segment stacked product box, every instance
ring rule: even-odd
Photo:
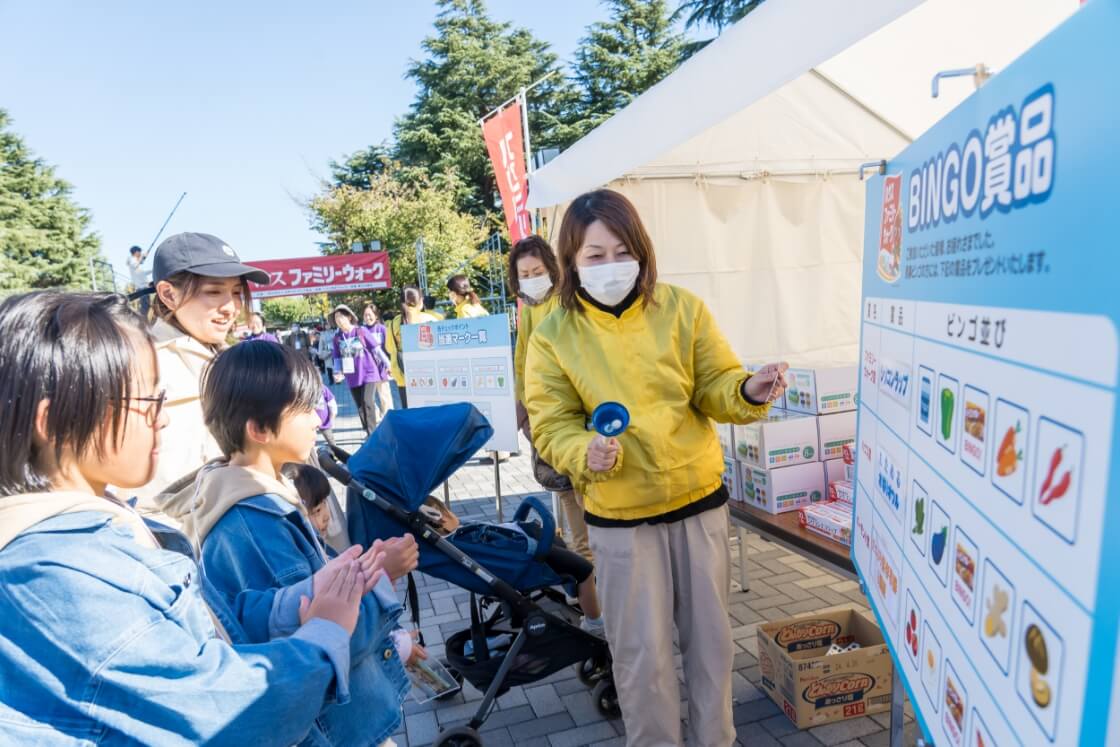
[[[797,510],[811,504],[827,501],[829,482],[852,478],[852,460],[844,461],[844,452],[855,444],[858,368],[852,364],[791,367],[787,374],[787,393],[773,405],[767,419],[747,425],[733,425],[729,434],[720,433],[726,460],[729,446],[740,469],[738,482],[743,502],[774,514]],[[762,364],[747,365],[748,370],[757,370]]]
[[[850,546],[851,542],[852,512],[852,506],[849,502],[837,501],[830,501],[823,503],[810,505],[799,509],[799,525],[808,531],[843,545]]]

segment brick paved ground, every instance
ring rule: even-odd
[[[743,593],[735,582],[728,610],[736,649],[733,679],[734,717],[739,743],[748,747],[833,745],[839,747],[887,747],[889,718],[886,714],[849,720],[798,732],[760,688],[756,651],[756,630],[760,623],[794,615],[840,607],[854,607],[868,614],[867,602],[855,582],[844,580],[775,544],[750,533],[747,540],[750,589]],[[624,745],[622,721],[608,721],[596,711],[588,690],[569,668],[530,686],[515,688],[501,698],[482,730],[487,746],[563,747]],[[464,723],[472,716],[482,695],[467,683],[462,693],[447,701],[422,705],[406,702],[404,729],[394,738],[400,747],[417,747],[431,743],[441,729]],[[431,652],[442,655],[444,638],[468,626],[467,593],[442,581],[420,575],[422,629]],[[496,514],[493,465],[470,461],[449,480],[452,508],[462,517],[494,519]],[[525,494],[545,495],[532,478],[527,451],[501,465],[501,482],[507,520]],[[361,435],[348,391],[336,386],[333,390],[340,403],[340,420],[336,435],[343,448],[357,448]],[[904,745],[915,745],[918,733],[908,704]],[[738,554],[733,550],[733,578],[737,579]]]

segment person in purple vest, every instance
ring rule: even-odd
[[[380,421],[379,413],[376,405],[378,384],[389,379],[389,366],[377,340],[369,330],[361,326],[355,313],[344,303],[335,308],[332,315],[337,331],[333,339],[334,383],[341,383],[345,380],[358,409],[363,428],[370,434]]]
[[[254,341],[258,340],[279,343],[278,337],[266,331],[262,314],[254,312],[250,317],[249,324],[249,334],[243,339],[246,341]]]

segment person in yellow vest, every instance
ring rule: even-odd
[[[711,421],[747,423],[767,415],[770,402],[785,390],[784,364],[773,364],[752,375],[744,370],[703,301],[686,290],[658,282],[653,245],[634,206],[618,192],[600,190],[577,197],[567,210],[559,233],[560,307],[539,324],[529,340],[525,397],[534,441],[544,459],[570,478],[583,495],[615,677],[629,746],[654,747],[683,744],[673,649],[674,627],[678,632],[689,705],[687,743],[696,747],[726,747],[734,743],[731,672],[734,653],[727,609],[730,582],[729,529],[721,447]],[[607,401],[621,402],[630,412],[630,425],[618,438],[605,438],[587,430],[587,420],[596,406]]]
[[[471,287],[469,279],[464,275],[456,275],[447,280],[447,286],[450,300],[454,307],[454,318],[471,318],[488,316],[489,312],[483,307],[477,294]]]
[[[541,236],[532,235],[517,242],[511,249],[509,259],[509,281],[511,292],[522,301],[514,357],[518,428],[531,440],[528,413],[525,407],[525,364],[531,337],[535,328],[560,304],[556,286],[559,278],[559,268],[552,248]],[[590,562],[595,563],[588,542],[588,532],[581,498],[572,487],[569,480],[538,459],[534,465],[534,473],[545,487],[556,492],[564,511],[571,535],[571,548]]]
[[[390,369],[398,401],[393,404],[401,408],[407,408],[407,390],[404,375],[401,330],[403,325],[444,320],[438,312],[425,310],[424,297],[417,286],[408,285],[403,287],[399,315],[390,320],[387,326],[386,349],[390,358]]]

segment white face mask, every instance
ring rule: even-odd
[[[536,277],[518,279],[519,290],[530,299],[534,301],[540,301],[546,296],[553,286],[552,280],[548,274],[544,274]]]
[[[612,263],[577,267],[581,286],[590,296],[604,306],[613,307],[622,302],[633,289],[640,272],[640,264],[636,261],[621,261]]]

